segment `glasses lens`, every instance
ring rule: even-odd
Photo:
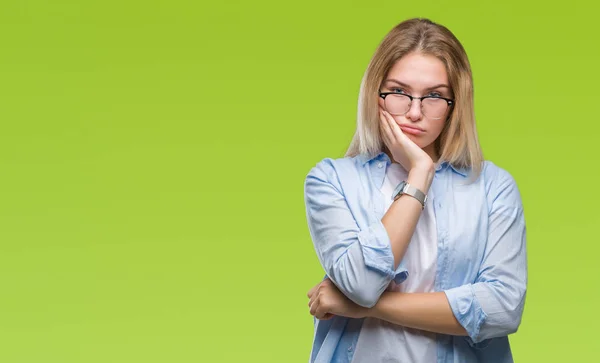
[[[409,110],[410,106],[410,98],[404,95],[398,94],[388,94],[385,99],[385,105],[388,112],[393,115],[403,115]]]
[[[448,103],[444,99],[434,98],[426,98],[422,100],[422,108],[423,114],[430,118],[438,119],[442,117],[446,111],[448,107]]]

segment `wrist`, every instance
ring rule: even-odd
[[[374,311],[375,307],[368,308],[366,307],[361,307],[361,310],[359,314],[360,318],[364,318],[375,317],[374,315]]]
[[[427,161],[419,162],[411,167],[411,171],[415,170],[423,172],[434,171],[435,169],[435,164],[432,159],[431,159]]]
[[[433,165],[429,166],[417,167],[411,169],[408,174],[407,183],[419,189],[425,193],[426,195],[432,182],[435,173],[435,169]]]
[[[377,302],[373,307],[369,308],[363,307],[363,311],[361,311],[361,316],[364,318],[378,318],[378,308],[379,302]]]

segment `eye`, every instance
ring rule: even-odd
[[[441,93],[439,92],[437,92],[433,91],[435,92],[431,92],[427,95],[429,96],[436,97],[443,97]]]
[[[405,93],[403,89],[399,88],[391,88],[391,91],[395,93]]]

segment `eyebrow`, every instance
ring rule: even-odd
[[[411,86],[408,85],[395,79],[388,79],[384,82],[393,82],[398,84],[402,86],[407,88],[412,89]],[[429,90],[439,88],[450,88],[448,85],[444,84],[437,84],[437,85],[430,87],[429,87],[424,90]]]

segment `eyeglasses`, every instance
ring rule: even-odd
[[[454,105],[454,101],[455,100],[439,96],[429,96],[415,97],[405,93],[393,92],[380,92],[379,96],[384,99],[384,103],[387,111],[393,115],[403,115],[407,113],[412,105],[412,101],[416,99],[421,100],[421,110],[424,115],[432,119],[438,119],[442,118],[447,110]]]

